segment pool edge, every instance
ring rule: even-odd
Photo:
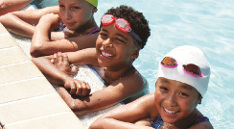
[[[45,125],[53,129],[58,129],[66,127],[70,129],[77,128],[84,129],[84,127],[80,121],[60,97],[49,82],[48,82],[43,75],[32,62],[30,59],[19,46],[8,32],[0,22],[0,53],[4,54],[0,58],[2,62],[0,64],[0,72],[1,76],[0,81],[0,122],[4,129],[27,128],[34,128],[35,126],[38,128],[44,128]],[[54,105],[47,106],[51,103],[54,103]],[[8,115],[13,113],[15,115]],[[67,121],[62,118],[68,119]],[[27,86],[24,84],[28,84]]]

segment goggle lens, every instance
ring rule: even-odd
[[[123,31],[124,32],[130,32],[130,27],[129,23],[124,19],[120,18],[116,20],[116,24],[115,24],[117,28]]]
[[[177,66],[177,64],[176,60],[170,57],[165,57],[161,62],[161,63],[163,66],[173,68]]]
[[[134,42],[134,43],[138,49],[139,51],[141,48],[138,43],[142,42],[141,38],[134,32],[133,33],[133,29],[132,31],[130,25],[128,22],[128,21],[122,18],[118,18],[118,19],[114,16],[110,14],[105,14],[107,15],[103,15],[101,19],[101,21],[102,25],[106,26],[112,24],[115,20],[115,24],[116,28],[117,28],[121,31],[126,33],[129,32],[133,38]]]
[[[103,15],[101,19],[102,24],[105,25],[109,25],[113,23],[115,19],[116,18],[112,15],[110,15],[106,14],[108,15]]]
[[[190,74],[194,74],[201,77],[202,75],[200,69],[197,65],[193,64],[186,64],[188,65],[183,65],[185,71],[189,72]]]
[[[186,64],[188,65],[183,65],[184,71],[185,71],[189,74],[196,77],[197,76],[198,76],[202,77],[203,75],[201,72],[200,68],[196,65],[194,64]],[[161,63],[164,67],[173,68],[177,67],[177,65],[178,65],[176,60],[171,57],[165,57],[161,62]]]

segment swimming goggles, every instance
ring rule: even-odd
[[[132,30],[128,21],[122,18],[117,18],[114,16],[110,14],[106,14],[102,16],[101,21],[102,25],[106,26],[112,24],[115,20],[115,27],[121,31],[125,33],[129,32],[132,37],[134,41],[134,43],[138,49],[139,51],[141,48],[138,43],[142,42],[141,38]]]
[[[185,64],[187,65],[183,65],[183,68],[185,72],[195,77],[202,77],[203,75],[200,69],[197,65],[193,64]],[[177,67],[178,63],[177,62],[174,58],[170,57],[165,57],[161,62],[161,64],[165,67],[169,68],[173,68]]]

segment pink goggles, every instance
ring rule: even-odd
[[[134,41],[134,43],[138,49],[139,51],[141,48],[138,43],[142,42],[142,41],[138,35],[132,30],[128,21],[122,18],[117,18],[114,16],[110,14],[106,14],[102,16],[101,21],[102,25],[106,26],[112,24],[115,20],[115,27],[121,31],[126,33],[129,32],[132,37]]]
[[[194,64],[187,64],[185,65],[184,63],[183,67],[184,71],[189,74],[195,77],[202,77],[203,75],[203,74],[198,66]],[[170,57],[165,57],[161,62],[162,66],[169,68],[174,68],[178,66],[176,65],[178,65],[176,60],[174,58]]]

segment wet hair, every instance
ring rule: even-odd
[[[125,6],[126,5],[122,5],[116,8],[112,8],[108,10],[105,14],[110,14],[118,18],[123,18],[129,22],[132,30],[137,34],[138,34],[142,41],[142,42],[138,43],[142,50],[143,49],[146,43],[148,38],[150,35],[150,29],[148,23],[148,22],[145,18],[142,13],[135,10],[131,7]]]

